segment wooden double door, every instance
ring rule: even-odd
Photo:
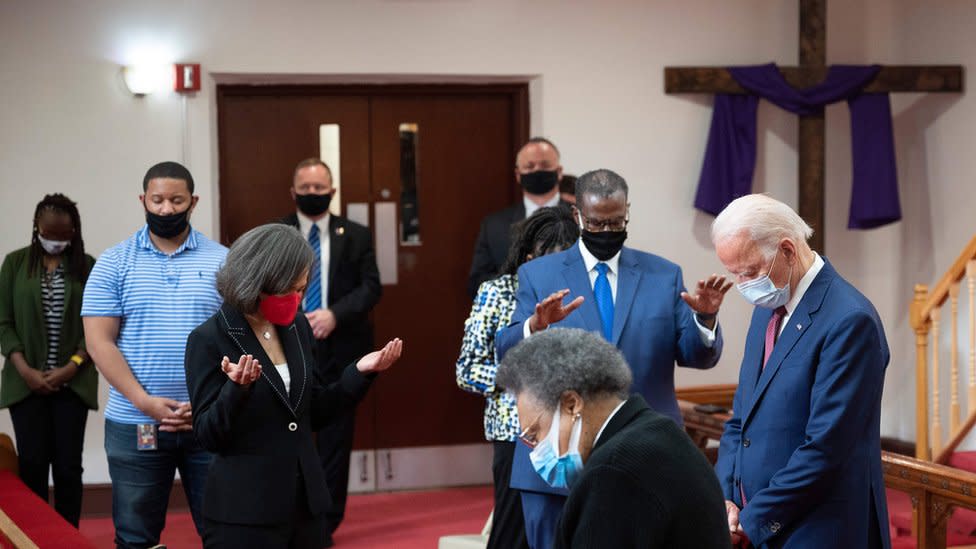
[[[358,410],[352,483],[375,488],[410,486],[391,452],[422,448],[435,449],[484,442],[482,428],[483,398],[461,392],[455,384],[454,367],[471,301],[464,287],[481,218],[520,199],[513,173],[515,152],[528,136],[527,86],[517,84],[482,86],[218,86],[218,107],[220,239],[227,246],[248,229],[292,213],[295,207],[289,193],[295,164],[304,158],[324,155],[338,165],[339,213],[371,227],[383,284],[383,296],[372,314],[377,344],[396,336],[405,340],[404,356],[394,368],[379,377]],[[420,484],[439,484],[440,471],[416,471],[427,466],[444,468],[429,452],[410,466]]]

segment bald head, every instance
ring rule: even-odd
[[[539,169],[554,170],[558,167],[561,168],[560,163],[560,154],[558,148],[550,141],[544,138],[539,137],[535,137],[526,142],[519,150],[516,157],[516,170],[526,173]]]
[[[557,186],[562,174],[559,151],[552,142],[544,138],[537,137],[529,140],[519,151],[516,157],[515,173],[516,179],[522,186],[526,196],[541,205],[557,194]]]

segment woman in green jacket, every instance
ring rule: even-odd
[[[86,352],[80,312],[84,285],[94,260],[84,252],[79,215],[75,203],[60,193],[44,196],[35,211],[31,244],[6,256],[0,269],[0,349],[5,358],[0,380],[0,409],[9,407],[16,438],[20,475],[26,485],[47,502],[49,469],[53,472],[55,508],[65,519],[77,527],[80,514],[82,491],[82,451],[88,410],[97,408],[97,373]]]

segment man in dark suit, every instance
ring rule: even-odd
[[[483,219],[477,239],[469,277],[468,292],[473,298],[482,282],[496,277],[508,253],[511,240],[510,230],[513,224],[526,218],[539,208],[561,204],[569,205],[560,201],[558,182],[563,178],[559,151],[553,143],[543,137],[534,137],[521,147],[516,157],[515,176],[523,190],[522,200],[511,206],[488,215]]]
[[[652,409],[682,424],[674,392],[674,365],[705,369],[715,366],[721,354],[722,340],[716,315],[731,283],[718,275],[699,281],[693,294],[686,292],[680,267],[664,258],[625,247],[629,217],[628,188],[624,179],[610,170],[596,170],[579,176],[576,189],[577,201],[572,211],[581,227],[581,239],[575,247],[525,263],[518,271],[517,305],[510,326],[500,331],[496,339],[497,356],[502,360],[510,348],[532,334],[552,326],[580,328],[598,333],[622,352],[633,373],[633,391],[641,394]],[[512,486],[521,490],[527,531],[532,547],[550,547],[552,531],[566,492],[548,487],[530,467],[525,446],[517,444],[513,463]],[[565,306],[563,301],[568,295],[573,300]]]
[[[299,163],[295,170],[291,194],[297,206],[297,212],[284,218],[282,222],[298,228],[316,253],[317,260],[313,265],[303,304],[303,308],[317,342],[316,359],[320,383],[326,385],[338,379],[344,367],[371,349],[373,337],[369,313],[381,297],[381,288],[371,235],[368,228],[328,212],[334,190],[331,171],[319,158],[310,158]],[[331,535],[343,519],[348,486],[349,464],[354,432],[355,407],[351,407],[317,434],[317,445],[333,503],[327,514]]]
[[[837,273],[831,265],[806,244],[813,231],[789,206],[763,195],[749,195],[733,201],[713,222],[712,236],[719,259],[734,276],[744,297],[756,306],[747,336],[733,414],[722,436],[716,470],[724,492],[728,522],[734,543],[765,548],[819,548],[826,542],[832,547],[890,548],[885,492],[880,453],[880,411],[884,375],[890,355],[882,324],[871,302]]]

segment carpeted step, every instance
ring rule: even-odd
[[[976,451],[961,451],[959,452],[954,452],[950,457],[947,465],[957,468],[976,473]]]
[[[963,535],[950,532],[947,536],[947,547],[963,547],[976,545],[976,537]],[[916,549],[916,540],[909,535],[907,536],[900,536],[892,539],[891,549]]]
[[[949,519],[947,527],[947,532],[969,536],[976,532],[976,512],[968,509],[956,508],[953,513],[953,516]],[[889,511],[891,525],[899,534],[911,532],[912,524],[912,512],[910,508],[906,511],[893,512]]]

